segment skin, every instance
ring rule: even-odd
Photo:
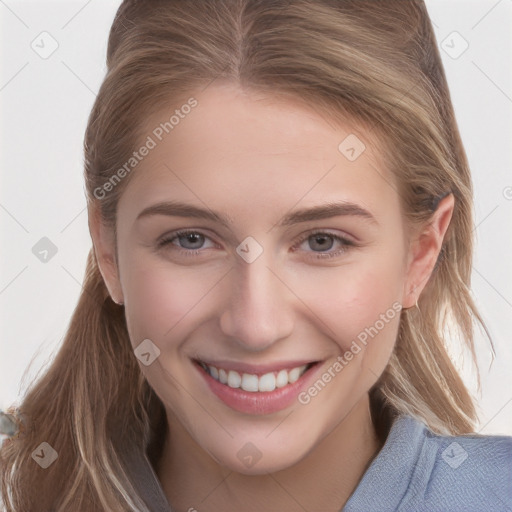
[[[161,354],[150,366],[139,366],[166,408],[169,431],[157,470],[163,489],[175,511],[226,511],[307,510],[338,511],[345,504],[381,446],[370,414],[368,392],[385,368],[396,341],[400,314],[396,314],[307,405],[296,402],[284,410],[269,414],[246,414],[231,409],[212,394],[190,359],[194,357],[259,364],[287,360],[323,361],[315,370],[317,379],[350,347],[353,340],[397,303],[412,308],[430,276],[453,212],[453,195],[442,200],[430,223],[414,231],[405,223],[391,173],[385,169],[368,133],[350,123],[334,125],[301,101],[279,98],[245,90],[231,83],[216,83],[195,96],[199,105],[137,166],[119,202],[117,224],[118,260],[116,264],[114,234],[103,226],[93,208],[88,222],[103,278],[114,300],[124,302],[128,328],[133,347],[150,338]],[[353,202],[371,213],[376,222],[354,215],[344,215],[279,227],[278,222],[289,212],[324,204],[329,201]],[[220,212],[232,221],[228,228],[212,220],[155,215],[136,220],[139,212],[156,203],[174,200]],[[337,147],[352,132],[365,142],[366,150],[354,161],[349,161]],[[249,235],[263,247],[263,253],[250,264],[243,260],[235,249]],[[198,231],[207,238],[198,240],[176,239],[157,250],[159,238],[184,228]],[[256,446],[262,458],[250,468],[236,454],[249,442]],[[315,229],[350,239],[351,246],[328,237],[320,248],[310,233]],[[147,134],[167,116],[167,110],[147,120]],[[199,255],[187,257],[185,253],[199,247]]]

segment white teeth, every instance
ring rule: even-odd
[[[298,367],[300,368],[295,368],[290,371],[288,375],[288,379],[290,383],[294,383],[295,382],[299,379],[301,372],[301,370],[305,367]]]
[[[276,383],[276,387],[280,388],[283,387],[288,384],[288,373],[286,370],[282,370],[277,374]]]
[[[273,391],[276,387],[276,378],[273,373],[267,373],[260,377],[259,380],[258,388],[260,392],[266,392]]]
[[[240,387],[246,391],[255,392],[257,392],[259,388],[258,381],[258,377],[259,376],[245,373],[242,376],[241,383]]]
[[[209,367],[210,373],[215,379],[219,380],[219,372],[216,367],[210,366]]]
[[[218,372],[219,375],[218,380],[223,384],[227,384],[228,380],[227,372],[225,370],[221,369]],[[211,374],[213,378],[214,377],[215,378],[213,374]],[[210,369],[213,367],[209,366]]]
[[[236,371],[231,370],[227,371],[221,368],[217,368],[210,365],[206,365],[202,363],[203,368],[207,368],[210,375],[216,380],[233,388],[240,388],[249,392],[269,392],[295,382],[303,375],[308,365],[304,365],[292,369],[288,371],[284,369],[277,372],[270,372],[258,377],[258,375],[245,373],[241,375]]]
[[[239,388],[241,383],[241,377],[239,373],[235,371],[229,371],[228,375],[228,379],[227,383],[229,387],[235,388]]]

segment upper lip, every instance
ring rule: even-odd
[[[250,364],[241,362],[226,360],[214,360],[216,361],[199,358],[194,360],[198,362],[221,369],[236,371],[241,374],[245,373],[250,374],[262,375],[268,373],[285,369],[288,370],[305,365],[316,363],[318,360],[307,359],[301,360],[292,360],[282,361],[264,364]]]

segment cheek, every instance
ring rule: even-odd
[[[139,339],[150,338],[161,346],[165,340],[176,339],[181,327],[183,319],[189,315],[193,316],[193,311],[205,297],[217,279],[212,279],[212,273],[192,271],[173,270],[169,264],[128,264],[125,273],[124,284],[125,292],[129,300],[126,305],[126,315],[129,333],[133,343]]]
[[[395,341],[399,322],[401,293],[403,276],[401,267],[393,261],[401,261],[391,257],[387,260],[383,258],[376,258],[377,261],[362,261],[356,266],[349,265],[335,269],[323,269],[313,274],[299,286],[305,302],[311,309],[317,319],[315,323],[323,327],[324,334],[335,341],[341,353],[349,351],[353,354],[365,354],[365,359],[374,357],[380,359],[389,355]],[[352,356],[347,353],[347,359]]]

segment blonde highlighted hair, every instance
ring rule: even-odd
[[[429,16],[422,0],[210,0],[203,2],[179,0],[125,0],[119,8],[111,29],[107,53],[107,72],[91,112],[84,141],[86,190],[89,209],[98,209],[105,224],[115,227],[117,202],[130,178],[129,174],[100,200],[94,193],[112,177],[146,137],[143,127],[150,114],[190,96],[216,79],[234,82],[245,88],[302,99],[327,116],[363,123],[382,144],[386,166],[394,173],[405,217],[412,226],[429,221],[441,197],[452,192],[455,198],[455,210],[436,267],[415,308],[402,311],[397,342],[389,364],[371,392],[375,415],[403,412],[416,416],[438,433],[457,434],[473,432],[477,418],[474,403],[447,352],[444,339],[448,324],[476,360],[473,341],[475,323],[485,328],[470,293],[473,240],[472,188],[470,172],[454,115],[448,87]],[[7,512],[66,511],[149,511],[130,473],[125,454],[128,445],[155,464],[165,426],[165,413],[161,402],[142,375],[132,350],[122,307],[111,301],[92,248],[87,261],[83,289],[59,352],[45,373],[33,384],[19,406],[24,431],[1,446],[0,482],[4,504]],[[44,440],[60,454],[57,462],[45,471],[33,462],[30,454]]]

